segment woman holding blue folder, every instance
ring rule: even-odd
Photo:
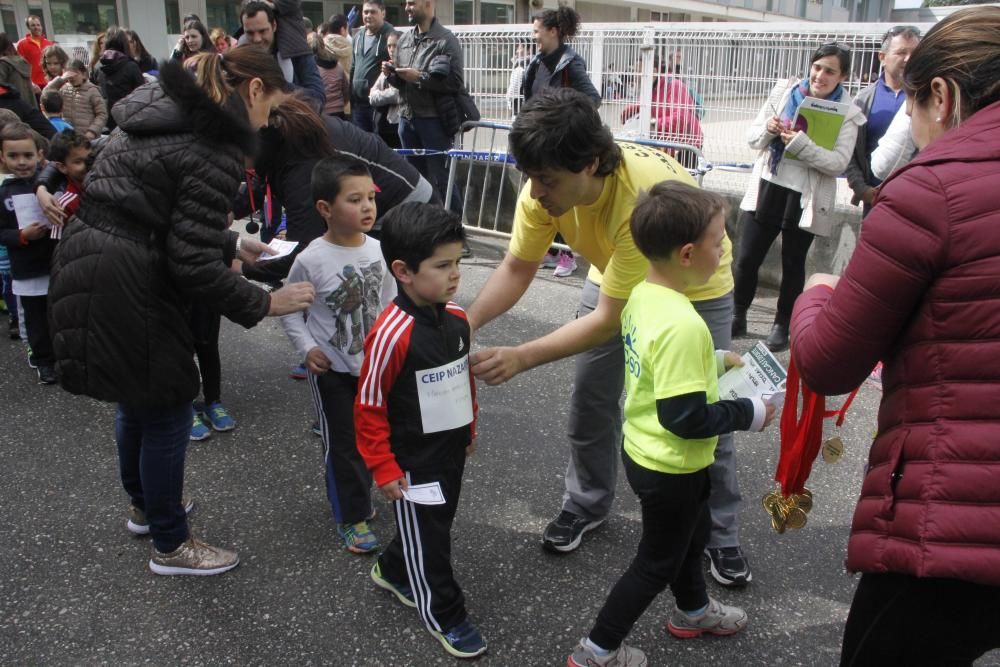
[[[747,331],[746,315],[756,293],[759,269],[774,240],[780,235],[782,239],[782,275],[775,319],[766,343],[774,353],[787,349],[789,342],[788,329],[794,303],[804,286],[806,256],[815,236],[826,236],[832,231],[837,177],[845,170],[853,151],[859,126],[867,122],[864,114],[852,103],[843,86],[850,72],[850,50],[838,44],[830,43],[819,47],[812,55],[808,76],[801,80],[792,79],[776,87],[748,130],[748,144],[761,152],[753,168],[751,182],[741,203],[739,250],[734,263],[735,309],[732,331],[734,337],[745,336]],[[835,116],[842,111],[842,118],[825,118],[825,124],[841,122],[835,140],[812,131],[798,114],[804,102],[808,106],[819,106]]]

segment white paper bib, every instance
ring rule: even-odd
[[[460,359],[435,368],[416,371],[416,381],[424,434],[434,433],[454,429],[471,423],[473,419],[472,394],[471,395],[469,359],[467,355]]]

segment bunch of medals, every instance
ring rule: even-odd
[[[807,524],[807,517],[813,506],[813,494],[808,488],[804,488],[800,494],[783,495],[779,484],[775,489],[762,498],[762,505],[770,517],[772,527],[778,534],[782,534],[788,529],[801,529]],[[831,464],[840,460],[844,450],[844,444],[839,436],[835,436],[824,442],[821,453],[824,463]]]
[[[813,507],[813,496],[809,489],[804,488],[801,494],[783,495],[779,487],[763,497],[762,502],[764,508],[770,516],[772,528],[781,535],[788,529],[801,529],[807,524],[807,515]]]

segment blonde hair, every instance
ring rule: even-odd
[[[951,126],[956,126],[965,118],[1000,99],[1000,7],[993,5],[971,7],[955,12],[934,25],[913,52],[904,70],[903,83],[907,95],[917,103],[924,103],[930,97],[932,80],[939,77],[946,80],[952,92]]]

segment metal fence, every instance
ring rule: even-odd
[[[746,144],[746,130],[777,80],[807,75],[810,54],[822,43],[838,42],[852,49],[852,69],[846,88],[852,96],[878,76],[881,39],[891,24],[731,23],[662,23],[654,24],[587,24],[570,44],[586,60],[590,77],[603,98],[600,113],[616,136],[647,138],[700,146],[711,165],[751,164],[756,155]],[[507,94],[517,53],[534,54],[530,26],[479,26],[452,26],[464,49],[466,83],[486,121],[510,122],[513,99]],[[667,69],[685,83],[695,101],[686,103],[698,113],[703,143],[686,128],[666,127],[656,119],[665,112],[662,95],[654,97],[654,86]],[[705,176],[705,186],[720,191],[743,192],[748,176],[738,170],[714,169]],[[841,204],[850,199],[842,185]],[[488,148],[477,144],[471,148]]]

